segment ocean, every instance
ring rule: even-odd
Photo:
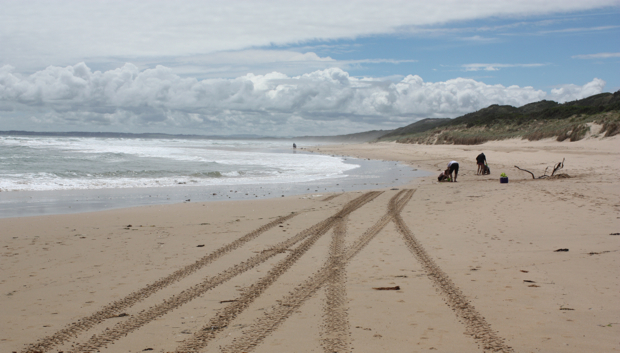
[[[281,140],[247,140],[100,138],[87,137],[0,136],[0,217],[28,216],[42,214],[69,213],[161,203],[273,197],[322,191],[327,192],[356,190],[380,186],[398,185],[423,174],[405,166],[392,162],[370,161],[304,152],[292,149],[292,142]]]

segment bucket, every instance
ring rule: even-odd
[[[500,183],[508,183],[508,177],[500,177]]]

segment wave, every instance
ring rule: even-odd
[[[0,190],[52,190],[155,187],[183,185],[228,185],[300,182],[342,177],[345,171],[358,167],[338,157],[291,152],[287,142],[236,141],[188,140],[96,138],[22,137],[0,137]]]

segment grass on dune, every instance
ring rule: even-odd
[[[525,121],[521,119],[498,119],[488,124],[483,125],[465,124],[458,124],[438,127],[427,131],[385,139],[403,143],[434,144],[450,144],[473,145],[480,144],[490,141],[518,138],[526,139],[532,141],[549,138],[555,138],[559,141],[577,141],[584,138],[590,130],[590,122],[603,126],[596,136],[608,137],[620,134],[620,110],[595,114],[579,114],[563,119],[546,119]]]

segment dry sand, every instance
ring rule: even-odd
[[[154,206],[80,214],[0,219],[0,352],[144,352],[352,352],[481,352],[485,351],[544,352],[611,352],[620,350],[620,181],[620,137],[569,142],[511,140],[475,146],[425,146],[388,143],[318,147],[318,152],[400,161],[437,173],[452,159],[461,164],[458,183],[436,183],[436,176],[412,180],[406,188],[336,194],[315,194],[267,200],[200,203]],[[517,165],[538,174],[564,158],[567,178],[535,180],[512,166]],[[487,176],[475,176],[475,156],[484,151],[493,173]],[[498,183],[502,171],[509,175],[509,184]],[[398,287],[398,290],[374,290],[381,287]]]

